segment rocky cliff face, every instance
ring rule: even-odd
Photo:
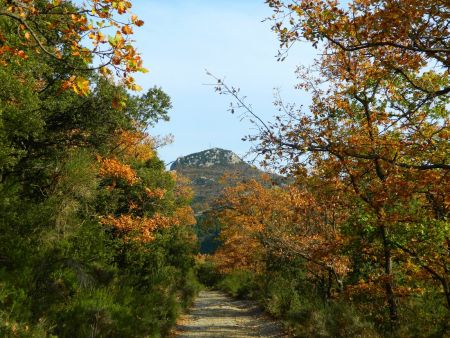
[[[192,154],[182,157],[178,158],[171,166],[170,170],[179,170],[188,167],[207,168],[215,166],[221,166],[226,167],[233,166],[239,164],[245,164],[236,154],[231,151],[218,148],[213,148],[204,151]]]

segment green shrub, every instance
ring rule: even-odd
[[[377,337],[379,336],[375,330],[374,325],[363,318],[352,305],[340,302],[333,302],[325,307],[326,325],[327,331],[331,337]]]
[[[194,299],[203,287],[203,286],[197,277],[197,275],[194,269],[190,269],[186,275],[185,274],[184,284],[180,291],[181,295],[182,303],[183,307],[189,307],[192,303]]]
[[[205,261],[197,264],[196,271],[198,281],[207,287],[214,287],[220,282],[223,277],[220,273],[217,272],[213,263],[209,261]]]
[[[275,274],[269,279],[266,284],[264,302],[264,306],[269,313],[276,317],[285,317],[290,310],[292,301],[296,299],[297,293],[293,281],[281,276],[280,274]]]
[[[242,271],[235,271],[227,275],[217,284],[219,288],[236,297],[247,297],[256,299],[269,314],[283,321],[290,335],[297,337],[379,337],[373,325],[350,304],[334,301],[325,302],[318,294],[294,274],[281,271],[263,276],[258,276],[250,272]]]
[[[446,307],[442,301],[442,296],[437,292],[428,292],[423,295],[415,297],[411,297],[403,302],[401,309],[401,319],[396,331],[396,335],[405,337],[409,336],[422,337],[444,337],[450,335],[450,311]]]
[[[71,302],[67,306],[60,308],[55,318],[58,325],[54,333],[61,337],[98,337],[100,334],[112,337],[119,337],[119,335],[127,336],[119,324],[128,320],[132,320],[131,311],[126,305],[115,302],[113,290],[107,289],[94,289],[91,291],[83,292],[73,298]]]
[[[226,292],[235,297],[242,298],[253,298],[258,293],[258,289],[254,274],[248,271],[236,271],[227,275],[217,284],[218,288]]]

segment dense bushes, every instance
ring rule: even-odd
[[[387,331],[376,324],[374,313],[366,312],[358,304],[337,299],[326,301],[321,293],[314,289],[313,285],[307,283],[299,276],[283,277],[283,273],[259,275],[246,271],[235,271],[224,276],[215,286],[233,296],[254,299],[271,315],[283,321],[287,332],[296,337],[383,337],[387,336],[398,337],[444,337],[449,330],[444,307],[436,307],[436,298],[411,300],[415,304],[403,304],[402,319],[402,324],[398,326],[394,332]]]
[[[277,273],[260,275],[247,271],[235,271],[224,276],[215,286],[235,297],[255,299],[272,317],[283,320],[287,332],[292,336],[301,337],[379,337],[370,321],[363,314],[350,305],[338,302],[327,302],[309,285],[302,282],[302,276],[283,277],[283,273]]]
[[[438,276],[437,271],[415,258],[411,260],[412,250],[406,255],[401,248],[392,252],[389,279],[384,275],[383,244],[378,241],[379,232],[374,214],[344,189],[335,189],[335,183],[330,184],[312,175],[305,175],[299,182],[288,186],[267,188],[255,181],[248,181],[225,189],[223,196],[218,200],[217,215],[222,225],[220,237],[221,245],[210,260],[224,277],[217,285],[233,295],[257,298],[268,312],[291,323],[299,335],[314,331],[321,332],[326,336],[355,336],[367,331],[384,336],[410,336],[419,330],[423,336],[444,335],[448,330],[449,311],[446,307],[446,295],[437,278],[433,281],[428,274],[431,270]],[[439,244],[446,242],[439,234],[433,242],[436,246],[434,251],[430,240],[411,239],[418,246],[426,246],[434,265],[444,256]],[[392,321],[392,308],[387,306],[386,283],[396,286],[391,290],[394,301],[396,319]],[[437,224],[419,236],[430,237],[441,233],[446,227],[429,221],[428,225]],[[392,231],[391,236],[404,242],[405,234]],[[415,203],[427,203],[416,199]]]
[[[169,97],[157,87],[140,96],[131,95],[124,88],[88,69],[74,70],[75,61],[70,56],[59,62],[44,53],[35,52],[35,46],[21,43],[27,56],[0,54],[0,337],[157,337],[165,334],[171,327],[181,309],[189,304],[199,287],[194,275],[194,255],[197,251],[192,225],[195,221],[189,205],[191,193],[173,174],[166,171],[163,162],[158,159],[155,149],[157,142],[146,133],[146,129],[161,119],[166,119],[171,106]],[[0,15],[1,45],[16,43],[17,21]],[[83,88],[83,96],[64,87],[65,82],[75,71],[90,81],[90,88]],[[33,22],[50,45],[54,41],[45,21],[38,14]],[[37,7],[37,13],[48,5],[47,0],[31,3]],[[69,14],[59,20],[70,20]],[[71,6],[67,1],[60,6]]]
[[[252,299],[256,301],[272,316],[283,321],[286,330],[291,336],[302,337],[444,337],[449,330],[447,309],[442,305],[442,294],[436,293],[431,290],[423,295],[412,297],[407,297],[401,300],[401,320],[395,327],[387,326],[385,320],[387,313],[380,296],[351,294],[349,290],[341,294],[336,293],[335,288],[329,298],[327,284],[318,283],[309,276],[304,264],[298,261],[286,261],[275,264],[268,262],[268,269],[261,272],[255,272],[248,269],[237,269],[224,273],[219,271],[214,263],[214,257],[206,257],[198,269],[199,279],[208,281],[210,286],[221,290],[234,297]]]
[[[193,275],[193,255],[196,250],[192,229],[182,223],[156,231],[154,240],[146,242],[124,237],[112,227],[100,223],[97,215],[102,215],[104,207],[117,210],[124,207],[121,200],[127,194],[122,191],[117,195],[101,186],[103,181],[87,169],[97,167],[95,158],[86,153],[70,154],[61,170],[61,178],[45,192],[49,195],[36,201],[25,194],[24,185],[19,182],[8,185],[9,180],[4,180],[1,203],[9,206],[1,209],[1,253],[2,267],[0,271],[0,336],[42,337],[51,334],[63,337],[80,337],[101,336],[116,337],[159,336],[168,331],[173,324],[181,308],[187,306],[198,290],[198,285]],[[159,212],[177,212],[177,199],[168,196],[159,207]],[[161,169],[151,171],[154,179],[166,175]],[[169,176],[164,179],[175,188],[173,181]],[[156,158],[145,165],[151,167]]]

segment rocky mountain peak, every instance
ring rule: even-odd
[[[224,166],[224,167],[236,165],[244,163],[241,158],[232,151],[219,148],[212,148],[199,152],[191,154],[186,156],[180,157],[171,165],[170,170],[177,170],[181,168],[191,167],[202,168],[206,168],[216,166]]]

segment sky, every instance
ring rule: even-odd
[[[249,151],[251,144],[241,141],[242,137],[253,132],[251,123],[247,120],[241,121],[238,115],[232,115],[228,110],[232,97],[217,94],[212,85],[215,80],[205,74],[207,70],[219,78],[224,78],[228,84],[239,87],[257,114],[267,121],[271,119],[275,113],[272,103],[274,88],[278,88],[286,101],[307,105],[310,101],[306,94],[294,89],[297,80],[295,74],[296,66],[310,64],[315,54],[314,49],[306,44],[298,44],[290,51],[289,56],[284,62],[277,62],[278,42],[269,22],[261,22],[272,13],[263,0],[209,0],[138,0],[133,3],[133,12],[145,21],[145,25],[137,30],[135,36],[137,49],[143,56],[145,66],[151,72],[136,76],[137,82],[145,90],[154,86],[159,86],[172,98],[173,108],[170,112],[171,122],[161,122],[149,131],[151,135],[162,135],[173,134],[174,142],[158,150],[160,158],[169,163],[179,157],[210,148],[217,147],[232,150],[242,157]]]

